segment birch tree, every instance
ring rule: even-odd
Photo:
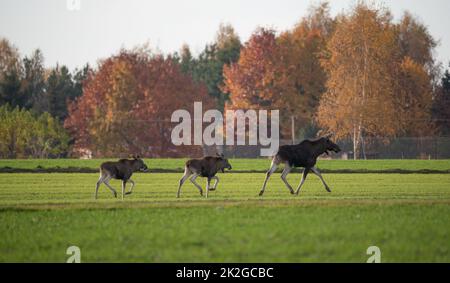
[[[397,132],[398,126],[395,122],[395,107],[392,94],[393,90],[391,73],[395,56],[395,34],[391,24],[391,15],[387,10],[370,7],[360,2],[353,9],[350,15],[340,15],[337,20],[336,31],[328,43],[329,57],[323,60],[323,64],[328,72],[327,91],[322,97],[317,114],[317,122],[329,132],[335,134],[336,138],[351,137],[353,142],[354,159],[358,158],[364,146],[364,137],[368,135],[375,135],[392,136]]]

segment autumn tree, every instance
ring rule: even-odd
[[[242,49],[238,62],[229,66],[224,66],[224,90],[230,94],[231,98],[231,107],[246,109],[254,107],[268,108],[270,106],[278,107],[280,105],[281,97],[278,87],[274,82],[277,75],[277,64],[279,57],[279,50],[277,45],[275,31],[261,28],[259,28],[245,44]]]
[[[312,6],[306,16],[302,18],[294,28],[283,32],[278,37],[273,30],[265,29],[258,29],[244,45],[238,62],[224,68],[224,90],[230,93],[231,100],[228,107],[233,108],[281,109],[280,115],[281,123],[281,136],[286,138],[291,136],[291,119],[295,119],[296,125],[300,125],[297,129],[297,133],[303,136],[315,134],[313,119],[320,98],[325,89],[326,73],[320,61],[326,50],[326,43],[334,31],[334,22],[329,13],[328,3],[323,3],[317,6]]]
[[[434,126],[432,122],[431,112],[432,102],[432,90],[431,79],[424,66],[418,63],[406,55],[400,63],[398,67],[398,71],[395,82],[395,88],[393,93],[396,113],[395,112],[396,122],[400,127],[398,133],[408,136],[424,136],[434,134]]]
[[[314,124],[313,115],[315,114],[321,95],[325,92],[327,75],[320,61],[326,54],[326,45],[334,31],[334,21],[330,15],[328,3],[324,2],[316,6],[311,6],[308,14],[292,29],[282,33],[277,40],[281,53],[280,63],[283,65],[280,69],[283,74],[281,84],[284,84],[283,93],[287,96],[291,97],[295,108],[290,111],[297,123],[301,127],[297,127],[300,135],[308,137],[315,136],[317,129]]]
[[[431,120],[434,62],[432,53],[435,43],[425,27],[407,13],[398,25],[393,24],[391,14],[383,8],[375,8],[361,2],[354,7],[351,15],[339,15],[335,33],[328,44],[329,57],[322,61],[329,74],[326,94],[322,97],[317,115],[318,123],[326,130],[335,134],[337,138],[352,137],[355,157],[359,158],[361,148],[364,154],[365,137],[370,136],[392,137],[402,135],[424,136],[434,133]]]
[[[427,72],[432,72],[435,67],[435,62],[433,55],[433,50],[438,45],[436,41],[429,32],[427,27],[407,11],[403,15],[399,23],[395,27],[397,31],[399,51],[402,57],[408,57],[418,64],[424,66]]]
[[[301,107],[295,107],[299,102],[301,96],[297,93],[291,97],[292,92],[296,87],[289,78],[292,67],[283,71],[286,67],[281,59],[284,51],[278,42],[275,31],[269,29],[259,28],[252,35],[242,48],[239,61],[229,66],[224,66],[224,85],[223,90],[230,94],[230,102],[227,106],[228,109],[284,109],[280,111],[281,127],[281,133],[282,137],[288,136],[290,132],[290,128],[283,125],[290,125],[287,122],[296,110],[302,111]]]
[[[71,132],[75,139],[75,150],[90,149],[96,156],[114,156],[138,152],[147,156],[176,156],[183,153],[180,148],[176,148],[170,141],[172,124],[170,122],[172,112],[178,109],[192,109],[194,101],[203,101],[206,107],[210,106],[205,86],[193,82],[190,76],[182,73],[179,64],[170,56],[165,57],[159,54],[154,54],[148,51],[130,51],[122,50],[119,54],[111,57],[101,62],[97,71],[88,76],[83,88],[83,95],[77,99],[69,106],[69,115],[64,124]],[[191,154],[198,153],[199,148],[189,148]]]
[[[395,76],[395,94],[396,99],[404,102],[396,106],[399,121],[403,121],[402,126],[402,134],[412,136],[434,135],[437,128],[439,121],[433,121],[432,111],[433,97],[439,96],[439,79],[440,67],[435,61],[433,53],[437,43],[430,33],[427,27],[416,18],[412,16],[409,12],[405,12],[400,22],[395,25],[399,59]]]
[[[391,73],[395,56],[395,34],[391,26],[391,16],[388,11],[369,7],[362,3],[358,3],[349,16],[343,15],[338,18],[336,30],[328,44],[329,56],[323,63],[329,74],[329,78],[327,82],[327,90],[321,100],[317,115],[318,124],[330,132],[335,134],[336,138],[351,137],[353,141],[354,153],[355,158],[359,158],[361,146],[364,142],[364,136],[371,135],[393,136],[398,132],[399,126],[395,118],[396,110],[392,95],[393,90]]]

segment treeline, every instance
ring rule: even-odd
[[[17,48],[5,39],[0,39],[0,157],[5,158],[18,158],[29,157],[42,158],[67,156],[70,152],[70,138],[63,124],[68,115],[68,104],[83,93],[82,86],[90,70],[89,64],[82,69],[71,72],[64,64],[47,70],[44,66],[44,56],[38,48],[29,56],[21,57]]]
[[[291,120],[295,121],[297,139],[328,133],[334,134],[337,139],[349,138],[353,140],[355,156],[363,155],[366,137],[380,137],[450,135],[450,74],[448,69],[442,75],[440,63],[435,61],[433,54],[437,42],[429,33],[427,27],[406,11],[399,22],[394,22],[389,10],[360,2],[346,13],[331,18],[327,2],[314,7],[292,29],[280,32],[259,27],[244,44],[230,25],[221,25],[214,41],[206,46],[200,54],[194,56],[187,45],[182,46],[179,53],[164,55],[143,47],[121,51],[117,54],[103,60],[92,70],[87,64],[83,69],[70,72],[64,65],[47,70],[43,66],[43,54],[38,50],[29,57],[20,58],[18,50],[6,40],[0,40],[0,105],[10,105],[2,109],[1,123],[10,116],[29,115],[38,121],[50,117],[65,128],[55,128],[54,132],[62,133],[66,130],[67,139],[62,134],[59,145],[55,146],[55,135],[40,138],[54,144],[55,151],[10,150],[14,139],[2,140],[12,134],[3,128],[0,156],[8,157],[81,155],[90,152],[95,156],[114,156],[136,152],[149,156],[177,156],[202,154],[199,147],[175,147],[170,141],[172,112],[178,109],[192,110],[193,101],[203,101],[204,110],[213,107],[219,109],[280,109],[281,138],[291,138]],[[36,139],[26,141],[29,146]]]
[[[436,42],[423,24],[406,12],[398,23],[394,23],[390,12],[386,9],[373,7],[360,2],[348,13],[332,18],[326,3],[315,8],[295,27],[278,35],[273,30],[259,29],[242,48],[239,62],[224,67],[224,91],[231,93],[229,108],[274,108],[283,109],[281,120],[282,135],[288,136],[290,132],[290,120],[294,117],[299,125],[311,125],[302,129],[313,131],[305,134],[310,135],[319,129],[321,133],[332,133],[336,139],[349,138],[353,140],[355,157],[364,155],[365,137],[381,136],[387,139],[400,136],[427,136],[449,133],[449,109],[448,70],[439,84],[439,64],[434,60],[433,53]]]
[[[7,39],[0,39],[0,105],[8,104],[13,107],[17,107],[26,109],[37,115],[47,112],[59,120],[62,121],[67,118],[67,102],[72,100],[82,94],[82,83],[86,78],[90,70],[89,64],[80,70],[76,70],[71,73],[67,67],[63,65],[49,69],[45,69],[44,64],[44,57],[42,53],[39,49],[35,50],[31,55],[21,58],[18,50]]]

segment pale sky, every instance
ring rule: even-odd
[[[310,4],[320,2],[316,0],[162,0],[69,0],[81,3],[79,11],[68,9],[67,0],[0,0],[0,37],[5,37],[18,47],[22,56],[31,54],[34,49],[39,48],[43,51],[47,68],[53,66],[58,62],[66,65],[71,69],[82,66],[87,62],[94,66],[98,59],[105,58],[115,53],[122,47],[129,48],[148,42],[151,47],[165,53],[177,51],[186,42],[195,54],[199,53],[207,43],[213,42],[220,22],[232,24],[244,43],[258,26],[269,27],[282,31],[293,27],[307,12]],[[387,0],[373,2],[382,3],[394,13],[394,18],[397,22],[404,11],[408,10],[427,25],[431,33],[441,44],[436,48],[436,58],[447,66],[450,59],[450,36],[449,32],[450,22],[450,0]],[[349,10],[356,0],[331,0],[330,3],[332,15]]]

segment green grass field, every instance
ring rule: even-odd
[[[221,175],[218,190],[210,193],[209,199],[202,198],[192,184],[185,183],[180,200],[175,197],[180,173],[138,173],[132,177],[136,183],[135,191],[123,201],[113,198],[109,190],[102,185],[97,202],[93,200],[94,186],[99,174],[83,173],[0,173],[0,262],[66,262],[66,248],[72,245],[80,246],[82,262],[316,262],[365,262],[369,256],[365,253],[369,246],[376,245],[381,249],[381,262],[450,262],[450,174],[323,174],[333,192],[327,193],[316,176],[310,175],[299,196],[291,196],[279,178],[280,174],[274,174],[262,199],[257,196],[264,177],[264,173],[226,173]],[[431,168],[440,167],[433,162],[420,161],[414,164],[410,161],[371,162],[361,165],[368,167]],[[287,177],[294,187],[298,184],[301,176],[297,173]],[[231,163],[235,169],[237,163],[250,164],[246,159]],[[268,165],[268,160],[257,161],[258,166]],[[113,188],[120,189],[119,181],[112,181]],[[72,164],[65,160],[57,160],[57,164]],[[333,166],[333,161],[324,161],[324,165]],[[50,166],[56,166],[49,161],[44,161]],[[19,166],[29,166],[16,161]],[[204,179],[198,182],[204,186]]]

